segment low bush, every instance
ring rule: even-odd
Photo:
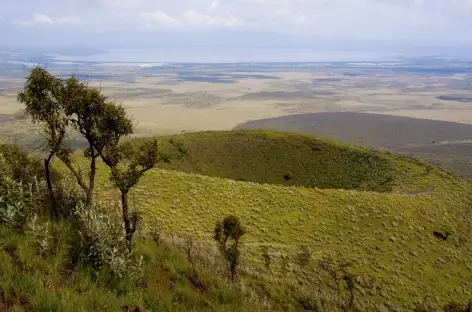
[[[99,272],[109,274],[112,281],[127,279],[136,280],[141,276],[142,264],[142,257],[135,258],[129,251],[126,240],[126,235],[123,227],[120,222],[102,212],[99,207],[88,208],[83,202],[77,206],[74,213],[76,230],[76,236],[71,246],[71,260],[74,265],[88,265],[93,269],[95,273]]]
[[[44,199],[46,194],[44,185],[36,175],[32,175],[27,179],[19,167],[25,166],[24,170],[29,170],[23,162],[16,163],[12,163],[11,156],[0,150],[0,223],[21,230],[23,230],[26,223],[30,218],[40,211],[45,209]]]

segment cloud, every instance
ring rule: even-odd
[[[191,10],[184,12],[184,16],[189,25],[199,27],[210,27],[214,26],[219,27],[232,27],[242,25],[243,22],[234,17],[228,16],[213,16],[200,13]]]
[[[182,22],[170,16],[164,12],[160,10],[158,10],[151,12],[147,12],[141,13],[141,17],[149,21],[151,21],[160,25],[168,27],[178,27],[182,26]],[[146,27],[150,26],[150,24],[145,24],[147,25]]]
[[[141,4],[141,0],[100,0],[101,4],[105,6],[114,8],[119,9],[123,9],[127,10],[135,8],[140,6]]]
[[[80,25],[82,22],[82,20],[76,16],[68,16],[64,17],[61,17],[56,20],[55,23],[60,24],[78,25]]]
[[[82,20],[76,16],[68,16],[60,17],[56,19],[53,19],[47,15],[38,13],[33,13],[31,19],[25,20],[21,20],[15,21],[15,24],[21,26],[25,27],[37,25],[78,25],[82,23]]]
[[[51,18],[46,15],[42,14],[34,13],[33,16],[33,23],[38,24],[53,24],[54,22]]]
[[[472,0],[159,0],[19,0],[11,1],[1,0],[0,15],[4,17],[1,24],[7,34],[6,25],[29,26],[38,25],[42,29],[60,29],[62,25],[68,29],[77,28],[91,33],[102,32],[114,32],[122,37],[123,42],[127,41],[123,33],[140,31],[146,34],[158,29],[164,32],[171,32],[175,29],[189,33],[229,32],[236,30],[265,34],[260,36],[283,34],[297,36],[318,36],[334,38],[352,38],[392,40],[396,39],[413,40],[421,40],[426,38],[431,41],[440,40],[472,41],[472,32],[465,31],[472,28]],[[31,33],[35,27],[29,27]]]
[[[210,6],[209,9],[211,11],[215,10],[219,5],[220,4],[219,0],[213,0],[213,1]]]
[[[300,14],[300,15],[293,17],[292,21],[293,21],[294,24],[299,25],[305,25],[309,24],[309,20],[307,18],[304,14]]]

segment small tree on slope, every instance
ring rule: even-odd
[[[130,143],[118,145],[118,140],[112,142],[103,150],[102,157],[103,161],[111,168],[111,180],[113,184],[121,192],[122,215],[125,229],[128,248],[131,252],[133,237],[137,229],[138,215],[136,211],[130,214],[129,203],[128,197],[130,189],[136,185],[141,177],[148,171],[155,167],[158,162],[162,159],[158,152],[157,141],[156,139],[148,140],[142,143],[137,147]]]
[[[237,217],[232,215],[225,218],[222,222],[218,222],[215,227],[214,232],[214,238],[218,245],[219,249],[221,253],[225,258],[229,265],[231,276],[231,280],[234,282],[236,274],[236,270],[239,263],[240,252],[239,250],[240,240],[242,236],[247,232],[242,226]]]

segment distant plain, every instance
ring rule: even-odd
[[[109,97],[124,104],[137,125],[137,135],[164,134],[206,130],[228,130],[246,121],[304,113],[331,112],[363,112],[424,118],[472,124],[472,62],[459,60],[455,61],[436,59],[406,59],[393,62],[258,63],[248,64],[161,64],[77,62],[47,62],[43,64],[53,73],[66,77],[74,74],[91,85],[99,88]],[[21,105],[16,102],[16,94],[22,87],[31,63],[21,62],[21,56],[13,56],[20,59],[13,60],[4,55],[4,59],[0,66],[0,137],[27,145],[37,142],[37,137],[33,137],[29,123],[22,118]]]

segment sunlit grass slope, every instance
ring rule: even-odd
[[[212,245],[212,232],[215,222],[230,213],[237,215],[248,230],[243,243],[243,256],[246,265],[265,278],[307,289],[316,282],[317,274],[315,270],[296,265],[296,255],[302,247],[307,247],[312,255],[312,264],[325,257],[353,262],[355,273],[373,281],[374,287],[370,286],[363,289],[362,296],[408,306],[428,295],[442,303],[453,300],[468,300],[472,294],[472,241],[471,184],[423,163],[414,160],[298,135],[256,131],[252,132],[215,132],[186,134],[161,138],[161,145],[170,139],[179,141],[186,154],[166,167],[171,170],[155,169],[145,176],[130,196],[143,213],[146,223],[162,222],[163,230],[177,234],[189,234]],[[105,203],[119,198],[108,183],[108,171],[103,165],[99,167],[98,188],[99,198]],[[265,246],[274,259],[269,270],[265,270],[261,254]],[[433,231],[449,231],[453,233],[446,242],[433,235]],[[284,174],[290,170],[292,180],[285,181]],[[235,181],[241,179],[272,184]],[[198,172],[206,175],[178,172],[179,169],[188,172]],[[308,187],[282,186],[291,183]],[[359,190],[343,190],[334,188],[358,188]],[[364,191],[360,190],[379,190],[383,192]]]

